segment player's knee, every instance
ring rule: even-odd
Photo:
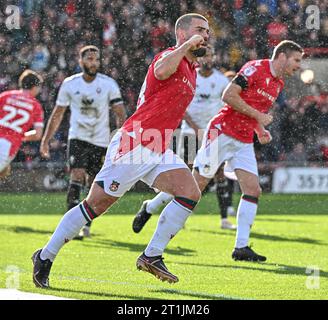
[[[259,198],[260,197],[262,193],[262,189],[261,189],[260,185],[255,185],[257,186],[252,187],[250,191],[247,194],[256,198]]]
[[[118,198],[110,197],[105,195],[105,196],[91,189],[86,199],[86,200],[88,204],[92,209],[95,213],[98,216],[106,212],[107,210]]]
[[[191,189],[185,196],[187,198],[196,202],[198,202],[199,201],[201,197],[201,192],[200,190],[196,185],[195,188]]]
[[[258,185],[255,191],[256,191],[256,197],[259,198],[261,196],[262,192],[262,188]]]
[[[197,202],[200,200],[201,196],[201,192],[198,186],[196,184],[193,186],[187,186],[180,188],[174,189],[172,193],[175,196],[186,198],[191,200]]]
[[[89,206],[90,206],[97,216],[99,216],[106,212],[110,205],[107,202],[99,200],[91,199],[87,199],[87,202]]]

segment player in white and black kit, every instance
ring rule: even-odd
[[[230,80],[219,71],[213,67],[215,58],[213,46],[208,45],[206,55],[199,59],[200,68],[197,70],[196,93],[192,101],[187,110],[183,121],[182,121],[177,151],[179,155],[187,164],[192,166],[194,160],[207,125],[223,106],[221,98],[223,92]],[[233,230],[237,228],[227,218],[229,209],[230,213],[234,211],[232,204],[233,181],[225,178],[223,172],[223,167],[219,169],[214,181],[216,182],[216,191],[220,209],[221,217],[221,228]],[[139,233],[143,227],[153,213],[157,212],[159,208],[173,199],[172,195],[161,192],[151,200],[146,200],[135,217],[132,225],[134,232]]]
[[[110,138],[110,109],[114,112],[116,119],[116,124],[118,128],[124,123],[126,116],[121,94],[119,87],[115,80],[105,75],[98,72],[100,67],[100,56],[99,49],[94,46],[85,46],[80,51],[80,58],[79,62],[83,72],[71,76],[65,79],[60,88],[57,98],[56,105],[50,117],[43,137],[41,143],[40,152],[43,157],[49,158],[49,142],[57,130],[62,120],[68,106],[71,112],[68,140],[68,161],[70,169],[70,181],[67,196],[67,204],[68,210],[74,207],[79,203],[81,190],[85,185],[91,185],[94,178],[102,166],[106,153]],[[81,231],[79,237],[90,236],[90,224],[87,224]]]

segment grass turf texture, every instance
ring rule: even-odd
[[[2,194],[0,198],[0,289],[13,280],[12,265],[19,269],[19,290],[79,299],[228,299],[234,298],[247,299],[328,299],[328,266],[327,243],[328,225],[327,221],[328,209],[325,195],[263,195],[259,205],[259,210],[252,230],[251,239],[255,250],[269,258],[266,263],[235,262],[230,258],[234,243],[234,232],[220,229],[215,194],[206,194],[182,231],[171,241],[164,255],[168,269],[179,277],[179,283],[172,285],[161,282],[150,274],[136,271],[135,260],[147,245],[156,225],[158,216],[151,218],[140,234],[134,234],[131,228],[132,219],[144,199],[154,195],[129,193],[104,216],[95,220],[92,228],[93,238],[80,241],[72,241],[62,249],[53,266],[50,280],[51,290],[36,289],[31,279],[32,264],[30,258],[35,249],[43,246],[48,240],[65,210],[65,194]],[[306,275],[306,267],[316,266],[320,269],[319,289],[309,289],[305,284],[316,286],[317,280],[312,281],[313,271]],[[238,203],[238,194],[233,200]]]

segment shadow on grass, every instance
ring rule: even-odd
[[[257,222],[258,221],[262,221],[277,222],[295,223],[310,223],[310,221],[294,219],[290,219],[272,218],[268,218],[267,216],[263,215],[264,216],[260,215],[262,216],[256,217]]]
[[[18,233],[28,233],[41,234],[45,234],[50,235],[53,233],[53,229],[52,231],[48,230],[43,230],[35,229],[30,227],[22,226],[16,226],[0,225],[0,232],[3,231]]]
[[[148,244],[139,244],[127,242],[118,241],[109,239],[96,239],[92,238],[92,240],[88,242],[83,242],[83,245],[89,247],[104,248],[108,248],[122,250],[126,250],[134,252],[138,252],[140,253],[144,251],[147,245]],[[164,253],[175,255],[189,256],[193,256],[198,252],[196,251],[191,249],[179,247],[175,248],[167,248]]]
[[[70,289],[62,288],[49,288],[49,293],[56,291],[57,292],[68,292],[74,294],[74,293],[79,294],[83,294],[96,296],[101,298],[102,297],[105,299],[114,299],[116,298],[121,299],[142,300],[163,300],[163,298],[158,298],[143,296],[132,295],[128,295],[114,294],[101,292],[91,291],[83,291]]]
[[[239,298],[231,297],[227,296],[218,294],[210,294],[193,292],[176,290],[174,289],[157,289],[155,290],[150,290],[153,292],[159,293],[163,293],[182,296],[198,298],[202,299],[219,300],[235,300]]]
[[[293,266],[281,264],[254,262],[236,262],[239,265],[230,265],[208,264],[195,263],[181,262],[175,262],[176,264],[187,265],[210,268],[238,269],[245,270],[256,271],[260,271],[284,275],[298,275],[307,277],[310,275],[306,273],[307,267],[303,267]],[[320,277],[328,278],[328,272],[320,269]],[[267,266],[272,267],[271,269],[262,267],[260,266]],[[253,266],[245,265],[241,264],[249,264],[251,263],[253,264]],[[312,272],[313,274],[313,269]]]
[[[272,241],[291,242],[320,245],[328,245],[328,243],[321,240],[319,240],[303,237],[286,237],[275,235],[256,233],[258,232],[251,232],[251,239],[256,239]],[[200,229],[190,228],[189,231],[193,232],[197,232],[210,234],[219,235],[229,235],[234,237],[235,236],[235,232],[227,231],[227,232],[204,229]]]

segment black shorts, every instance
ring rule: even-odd
[[[107,148],[97,146],[89,143],[85,141],[74,139],[70,139],[68,145],[68,164],[70,169],[77,168],[81,168],[86,170],[89,175],[96,175],[99,171],[103,165],[107,149]]]

